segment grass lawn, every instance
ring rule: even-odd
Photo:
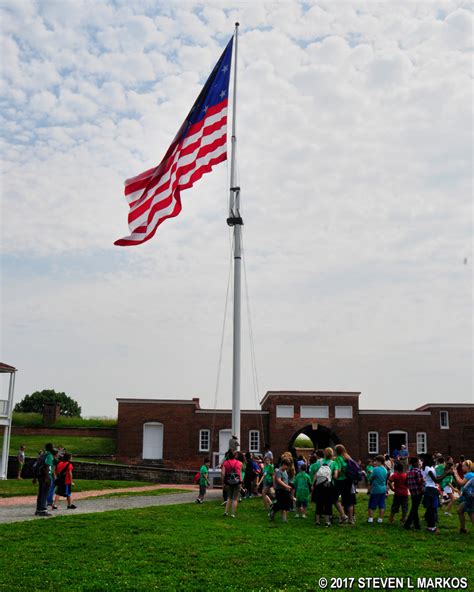
[[[74,479],[75,485],[74,492],[114,489],[129,487],[141,487],[151,484],[141,481],[124,481],[102,480],[94,480]],[[0,498],[19,496],[37,495],[38,491],[38,486],[32,483],[31,479],[20,480],[11,479],[7,480],[0,480]]]
[[[138,492],[139,491],[129,492],[122,492],[105,494],[100,496],[94,496],[94,499],[103,499],[123,497],[138,496],[160,496],[169,494],[184,493],[192,493],[191,490],[175,488],[164,488],[160,489]],[[153,485],[149,483],[143,483],[143,485]]]
[[[457,533],[457,518],[441,516],[441,534],[435,535],[425,532],[406,532],[397,524],[369,525],[365,522],[367,500],[360,494],[358,507],[360,518],[356,527],[314,527],[312,510],[307,520],[290,518],[288,524],[270,523],[259,499],[240,503],[236,519],[224,518],[219,502],[138,509],[33,521],[0,526],[2,549],[0,556],[0,590],[72,590],[76,591],[135,590],[139,591],[160,590],[319,590],[318,577],[439,577],[471,576],[468,589],[472,590],[474,567],[474,531],[462,536]],[[34,558],[25,567],[25,557]]]
[[[70,417],[60,416],[55,423],[53,427],[117,427],[117,419],[91,418]],[[38,427],[43,427],[43,415],[40,413],[26,413],[14,412],[12,418],[13,422],[13,426]]]
[[[114,438],[100,437],[76,436],[54,436],[34,435],[28,436],[12,435],[10,442],[10,455],[16,455],[21,444],[26,446],[26,455],[30,457],[36,457],[40,449],[44,449],[46,442],[52,442],[54,446],[62,445],[75,456],[86,455],[111,455],[115,453],[116,446],[116,442]]]

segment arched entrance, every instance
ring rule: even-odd
[[[305,435],[313,442],[315,449],[323,449],[327,447],[333,447],[341,442],[340,440],[332,429],[319,424],[309,424],[300,429],[296,432],[294,434],[290,440],[289,445],[289,450],[291,450],[294,446],[295,441],[301,433]]]

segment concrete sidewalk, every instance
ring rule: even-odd
[[[60,502],[58,510],[51,511],[53,517],[47,518],[34,515],[35,509],[35,503],[24,503],[20,505],[12,505],[0,507],[0,524],[4,524],[32,520],[43,520],[52,519],[58,516],[67,516],[117,510],[124,510],[147,507],[169,505],[196,503],[197,491],[188,493],[168,494],[164,494],[160,496],[121,496],[112,498],[86,499],[78,501],[76,510],[70,510],[66,509],[65,501]],[[222,490],[218,489],[210,489],[206,495],[206,500],[222,499]],[[114,493],[114,490],[109,490],[105,493]],[[181,487],[177,485],[176,488]]]

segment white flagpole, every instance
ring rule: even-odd
[[[233,372],[232,395],[232,435],[236,436],[240,444],[240,394],[241,358],[241,233],[242,219],[240,213],[240,188],[236,184],[236,110],[238,32],[239,22],[235,23],[234,50],[233,108],[232,125],[231,150],[230,183],[230,209],[227,224],[234,227],[234,296],[233,319]]]

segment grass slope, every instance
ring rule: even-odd
[[[0,526],[3,552],[0,556],[0,590],[47,590],[56,589],[81,591],[130,590],[144,591],[155,590],[318,590],[318,577],[433,576],[467,576],[474,571],[474,532],[462,537],[457,533],[457,517],[441,517],[442,534],[434,535],[424,532],[406,532],[398,524],[368,525],[365,521],[367,503],[361,498],[358,507],[360,520],[356,527],[333,527],[329,529],[314,526],[312,511],[307,520],[296,520],[292,515],[288,524],[270,523],[258,499],[240,503],[236,519],[224,518],[218,501],[200,505],[189,504],[59,518]],[[25,557],[34,558],[25,569]]]
[[[62,445],[75,456],[86,455],[114,455],[116,447],[116,442],[114,438],[81,436],[63,436],[59,437],[56,435],[52,436],[36,435],[25,436],[19,435],[11,435],[10,446],[9,451],[10,455],[16,455],[21,445],[25,445],[27,456],[36,457],[40,449],[44,449],[46,442],[52,442],[55,446]]]

